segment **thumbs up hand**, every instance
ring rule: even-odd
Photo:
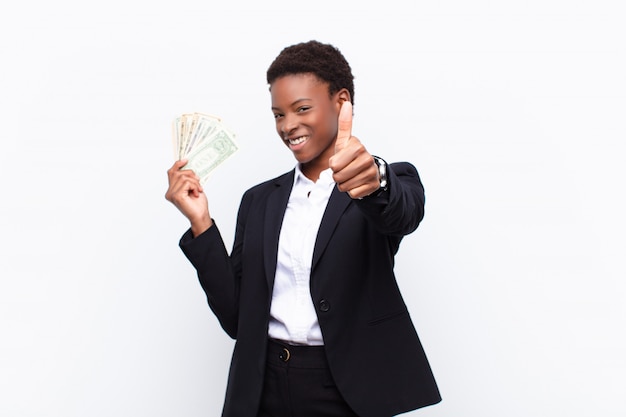
[[[343,192],[347,192],[351,198],[356,199],[364,197],[371,194],[380,188],[380,183],[379,172],[372,156],[366,149],[359,139],[352,135],[352,105],[349,101],[345,101],[342,106],[338,118],[338,132],[335,144],[335,153],[329,160],[329,165],[333,172],[333,178],[337,185],[339,190]]]

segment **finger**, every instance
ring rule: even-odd
[[[354,171],[351,168],[347,168],[333,175],[334,178],[340,191],[352,191],[357,188],[363,187],[372,191],[376,189],[380,186],[377,169],[372,167],[364,170]]]
[[[364,197],[368,196],[375,192],[379,187],[377,186],[372,186],[368,184],[354,188],[350,189],[347,193],[353,199],[360,199]]]
[[[190,196],[196,197],[203,191],[200,179],[196,174],[189,170],[189,172],[184,172],[184,174],[180,175],[178,179],[178,183],[175,187]],[[187,171],[186,169],[182,171]]]
[[[360,168],[356,169],[352,167],[346,167],[345,169],[333,174],[333,178],[337,184],[341,184],[343,186],[344,190],[353,188],[359,185],[365,184],[367,183],[374,184],[378,183],[378,172],[376,168]]]
[[[333,177],[337,183],[342,182],[355,177],[360,173],[365,173],[369,172],[370,175],[377,172],[373,159],[361,142],[356,137],[352,136],[349,142],[343,150],[339,153],[334,154],[329,161],[329,165],[333,171]]]
[[[190,177],[179,177],[175,183],[170,188],[166,194],[166,198],[177,206],[179,207],[190,199],[196,199],[202,194],[202,190],[198,181]]]
[[[175,161],[169,171],[176,171],[183,167],[188,161],[187,159],[181,159],[176,161]]]
[[[169,186],[165,197],[171,202],[176,196],[180,194],[197,196],[199,193],[203,192],[203,188],[201,184],[200,179],[192,170],[175,170],[175,167],[168,171]]]
[[[335,146],[335,153],[336,153],[345,147],[352,134],[352,105],[350,101],[346,100],[342,105],[338,118],[338,132],[336,141]]]
[[[170,182],[172,182],[174,178],[181,176],[190,176],[194,177],[200,181],[200,177],[192,170],[188,169],[183,169],[186,164],[187,164],[188,160],[187,159],[183,159],[175,162],[171,168],[167,172]]]

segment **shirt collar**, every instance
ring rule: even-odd
[[[334,184],[334,181],[332,177],[332,168],[328,168],[321,172],[318,180],[316,183],[328,185],[332,183]],[[314,183],[303,174],[300,168],[300,164],[296,164],[295,171],[295,183],[301,182],[308,183]]]

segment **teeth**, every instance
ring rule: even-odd
[[[292,139],[288,139],[288,142],[292,145],[297,145],[302,143],[307,140],[308,137],[307,136],[303,136],[301,137]]]

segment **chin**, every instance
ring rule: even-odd
[[[305,155],[300,154],[293,152],[292,153],[293,155],[296,160],[301,164],[305,164],[311,161],[312,158],[308,157]]]

